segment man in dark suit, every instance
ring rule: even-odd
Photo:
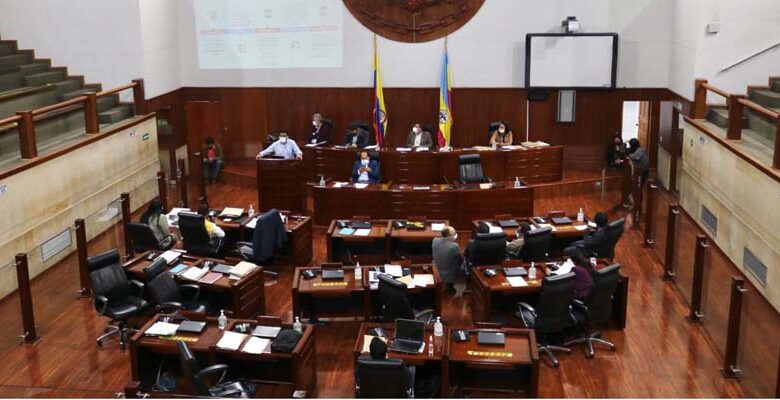
[[[379,162],[375,160],[371,160],[367,152],[363,150],[360,154],[360,159],[355,162],[352,171],[352,180],[357,183],[378,183],[380,179],[379,171]]]
[[[411,148],[424,147],[433,147],[433,143],[431,133],[423,129],[419,123],[416,123],[413,127],[407,138],[407,147]]]
[[[330,142],[332,126],[329,122],[325,121],[320,113],[315,113],[312,118],[312,122],[311,131],[308,137],[308,143],[314,144],[326,142],[326,143]]]
[[[608,218],[603,212],[599,212],[594,216],[594,221],[597,227],[595,232],[586,232],[583,240],[574,242],[572,246],[576,248],[581,249],[585,252],[589,253],[599,246],[605,239],[607,224],[608,226]]]
[[[369,143],[368,132],[357,126],[352,126],[350,130],[347,134],[344,141],[344,145],[351,148],[362,148],[367,147]]]

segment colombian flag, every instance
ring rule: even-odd
[[[440,101],[439,116],[438,145],[441,147],[450,145],[450,137],[451,127],[453,123],[451,103],[451,86],[449,66],[447,50],[447,42],[445,38],[445,47],[440,85]]]
[[[372,124],[375,132],[376,144],[381,148],[384,144],[384,139],[387,126],[387,112],[384,101],[382,84],[379,66],[379,61],[377,48],[376,35],[374,35],[374,87],[375,95],[373,109],[373,120]]]

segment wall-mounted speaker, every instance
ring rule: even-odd
[[[534,90],[532,89],[527,91],[527,100],[530,101],[543,101],[547,100],[548,94],[549,93],[545,90]]]
[[[562,123],[571,123],[575,122],[575,117],[576,91],[572,90],[560,90],[558,94],[558,103],[557,122]]]

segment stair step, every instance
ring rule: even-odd
[[[132,105],[127,105],[123,104],[111,108],[98,114],[99,122],[102,124],[110,124],[118,122],[133,116],[133,109]]]
[[[780,107],[780,92],[776,92],[768,89],[752,89],[749,94],[749,99],[759,104],[768,108],[773,108]]]
[[[43,85],[48,83],[52,83],[60,81],[65,80],[65,75],[64,71],[48,71],[48,72],[33,74],[25,76],[23,78],[29,86],[38,86]]]
[[[3,41],[5,42],[0,42],[0,56],[10,55],[15,54],[16,50],[14,42],[10,41]]]
[[[60,96],[60,101],[64,101],[69,100],[82,95],[89,92],[93,92],[95,91],[89,88],[80,87],[76,89],[71,91],[62,93]]]
[[[25,53],[20,54],[14,54],[10,55],[0,56],[0,67],[11,67],[25,64],[29,64],[32,62],[32,58],[31,54]]]
[[[770,81],[770,89],[776,92],[780,92],[780,77],[776,77],[778,78],[771,78]]]
[[[68,79],[61,81],[52,83],[56,90],[58,94],[66,93],[74,91],[82,87],[80,80],[76,79]]]
[[[727,128],[728,124],[728,109],[724,108],[716,108],[712,107],[708,109],[705,119],[709,121],[718,126],[722,128]]]
[[[18,71],[21,76],[28,75],[46,72],[49,71],[49,64],[44,62],[40,62],[38,63],[24,64],[18,66]]]
[[[745,112],[748,122],[749,129],[773,143],[777,132],[776,124],[772,121],[746,108]]]
[[[109,96],[105,96],[97,98],[97,108],[98,112],[102,112],[110,109],[115,107],[119,104],[119,100],[118,95],[111,95]]]

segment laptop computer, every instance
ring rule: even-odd
[[[424,346],[425,324],[424,322],[399,318],[395,320],[394,340],[389,348],[394,351],[412,354],[418,354],[422,352]]]
[[[257,336],[263,338],[267,338],[272,339],[276,338],[282,327],[272,326],[266,326],[258,325],[252,333],[253,336]]]
[[[344,271],[341,269],[326,269],[322,270],[322,279],[325,280],[343,280],[344,278]]]
[[[352,221],[350,224],[352,229],[371,229],[371,223],[367,221]]]
[[[557,225],[564,225],[571,224],[572,222],[570,218],[566,217],[554,217],[556,218],[551,218],[552,222]]]
[[[177,333],[198,333],[202,332],[205,327],[206,322],[200,321],[194,321],[186,320],[181,323],[177,329]]]
[[[503,271],[506,277],[517,277],[526,276],[527,274],[527,270],[523,267],[511,267],[509,268],[503,268]]]
[[[478,343],[484,345],[505,345],[505,337],[503,332],[480,331],[478,334]]]
[[[516,220],[512,219],[510,220],[502,220],[498,221],[498,225],[502,228],[515,228],[519,226],[518,222]]]

